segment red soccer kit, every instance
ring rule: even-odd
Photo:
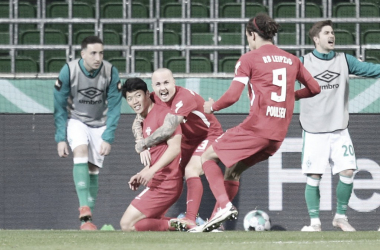
[[[163,216],[170,207],[172,205],[178,200],[182,192],[183,180],[182,181],[183,172],[179,165],[181,156],[179,154],[170,164],[156,172],[152,179],[144,190],[130,203],[147,217],[150,218],[159,218]],[[165,116],[169,111],[166,107],[158,105],[154,105],[152,109],[144,120],[143,123],[143,134],[144,138],[147,137],[163,124]],[[149,149],[151,156],[151,165],[154,165],[164,153],[168,147],[167,143],[165,141]],[[181,134],[181,129],[179,126],[172,135]]]
[[[267,158],[275,153],[280,146],[285,137],[292,117],[295,99],[295,95],[301,98],[310,97],[320,92],[319,86],[297,57],[284,51],[273,45],[265,45],[257,49],[249,52],[241,56],[235,67],[235,76],[229,90],[216,102],[213,105],[214,110],[219,110],[229,105],[229,101],[227,97],[232,93],[240,96],[245,84],[247,85],[250,102],[250,109],[248,117],[239,125],[229,130],[216,140],[213,145],[214,150],[227,168],[242,160],[247,166],[251,166]],[[294,92],[294,87],[296,79],[306,86],[305,90]],[[234,85],[239,91],[233,89]]]
[[[183,134],[181,146],[182,153],[181,165],[185,168],[192,155],[201,155],[210,144],[219,136],[223,133],[221,125],[214,114],[208,114],[204,113],[203,105],[205,101],[200,95],[188,89],[176,85],[176,93],[171,101],[164,103],[153,93],[152,93],[155,102],[161,105],[166,105],[171,109],[170,113],[176,115],[184,116],[184,121],[181,125],[182,133]]]

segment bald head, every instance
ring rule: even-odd
[[[160,68],[153,72],[152,77],[152,87],[155,93],[161,100],[161,101],[166,102],[170,101],[173,97],[175,93],[175,81],[172,73],[170,69],[164,68]]]
[[[153,72],[152,77],[152,82],[154,82],[154,79],[161,78],[164,76],[164,77],[169,78],[173,78],[174,80],[173,76],[172,71],[166,68],[161,68],[157,69],[157,70]]]

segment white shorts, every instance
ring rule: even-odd
[[[88,145],[88,161],[97,166],[101,168],[103,166],[104,156],[99,154],[100,148],[103,141],[102,139],[102,135],[106,128],[106,125],[98,128],[94,128],[90,127],[83,123],[77,120],[73,119],[69,119],[67,127],[67,139],[72,151],[79,145]]]
[[[303,131],[302,169],[303,174],[324,174],[326,168],[330,166],[331,170],[334,175],[344,170],[352,169],[355,170],[357,169],[355,153],[350,136],[347,129],[342,130],[329,133],[314,134]]]

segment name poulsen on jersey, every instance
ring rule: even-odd
[[[267,107],[266,116],[268,116],[281,118],[285,118],[286,112],[286,108],[279,107],[273,106],[269,106]],[[282,56],[264,56],[263,59],[264,63],[278,62],[287,64],[292,65],[292,60],[289,58]]]

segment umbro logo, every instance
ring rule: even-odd
[[[340,74],[338,73],[332,72],[328,70],[327,70],[323,72],[322,73],[315,76],[314,77],[315,79],[323,81],[328,83],[332,81],[337,78]]]
[[[96,88],[92,87],[89,88],[85,89],[84,89],[77,91],[80,93],[84,96],[88,98],[92,99],[102,94],[103,92],[103,90],[100,90]]]

